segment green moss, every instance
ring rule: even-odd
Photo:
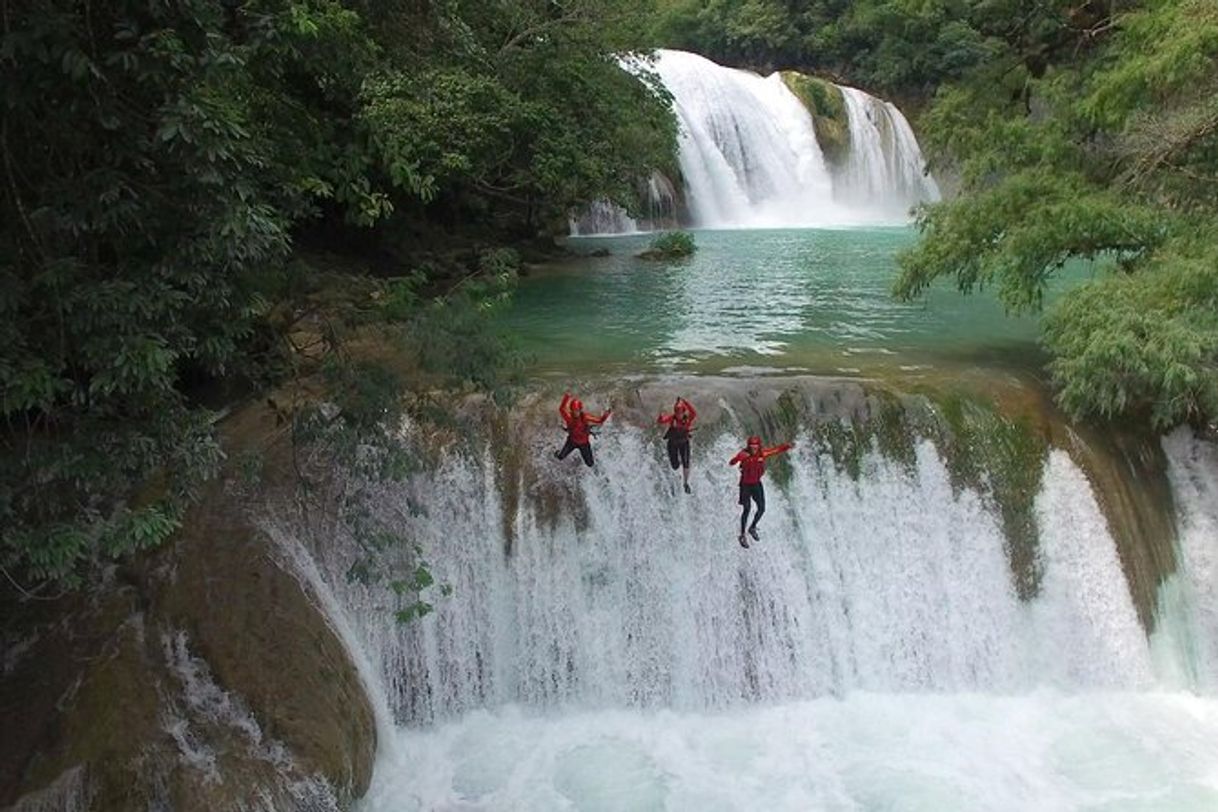
[[[770,445],[794,440],[799,431],[809,421],[808,408],[799,389],[789,389],[778,395],[772,408],[758,411],[755,420],[744,419],[743,430],[748,434],[757,434],[763,438],[763,442]],[[780,455],[767,462],[767,475],[776,486],[785,488],[789,483],[793,475],[793,468],[787,455]]]
[[[491,427],[491,445],[495,461],[494,474],[502,505],[501,516],[501,530],[505,541],[504,556],[510,556],[515,542],[515,532],[523,495],[523,469],[526,462],[528,444],[512,441],[506,411],[494,410],[487,422]]]
[[[877,448],[884,457],[899,464],[909,473],[915,473],[917,464],[916,447],[919,437],[915,427],[907,417],[906,405],[895,395],[881,391],[873,396],[871,407],[871,416],[868,425]]]
[[[812,416],[797,391],[786,392],[778,398],[773,408],[758,416],[761,430],[766,439],[792,437],[807,429],[819,453],[828,453],[837,470],[857,482],[863,477],[867,454],[878,454],[914,476],[917,468],[917,444],[927,438],[936,445],[956,494],[968,490],[978,493],[999,516],[1017,594],[1025,601],[1037,595],[1043,575],[1035,510],[1049,448],[1048,438],[1030,419],[1009,417],[988,404],[956,395],[932,396],[925,400],[911,400],[883,390],[869,392],[865,409],[856,410],[852,416],[827,419]],[[790,476],[788,465],[780,463],[772,468],[776,484],[784,484]]]
[[[981,403],[953,395],[936,400],[940,430],[930,432],[947,466],[953,487],[958,492],[967,488],[979,492],[998,509],[1006,541],[1008,557],[1019,597],[1026,600],[1037,595],[1043,575],[1043,565],[1038,553],[1039,533],[1035,515],[1035,499],[1041,488],[1044,467],[1049,449],[1048,439],[1027,418],[1010,418]]]
[[[858,421],[838,419],[817,424],[813,432],[813,437],[819,448],[829,453],[838,471],[845,473],[855,482],[861,477],[863,456],[872,448],[871,438],[866,426]]]
[[[781,75],[786,85],[801,101],[812,116],[818,141],[827,161],[833,164],[844,163],[850,144],[849,120],[843,94],[838,86],[826,80],[793,71],[784,71]]]
[[[906,406],[895,394],[879,391],[868,395],[865,411],[853,416],[816,421],[811,427],[812,438],[820,453],[828,453],[839,472],[847,474],[852,480],[858,481],[863,473],[863,460],[868,453],[877,453],[912,474],[916,468],[916,447],[919,437],[916,425],[907,418]]]

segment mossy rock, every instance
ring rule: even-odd
[[[849,118],[843,93],[837,85],[826,80],[793,71],[785,71],[780,74],[785,84],[801,101],[812,117],[818,142],[828,162],[837,165],[843,164],[848,155],[850,144]]]
[[[1038,595],[1043,574],[1043,563],[1039,555],[1039,531],[1035,514],[1035,499],[1041,489],[1044,470],[1050,448],[1049,439],[1043,427],[1028,419],[1003,415],[989,404],[956,393],[932,398],[938,424],[927,431],[947,466],[954,490],[972,489],[991,499],[998,509],[1007,543],[1007,553],[1013,572],[1017,592],[1022,599],[1028,600]]]
[[[88,810],[168,808],[184,811],[251,808],[263,802],[277,809],[301,808],[301,793],[315,793],[322,807],[349,804],[367,791],[377,744],[372,708],[344,645],[306,587],[280,559],[277,546],[246,515],[245,506],[217,484],[191,512],[175,543],[125,563],[113,578],[86,593],[31,607],[0,594],[0,641],[25,641],[25,654],[12,657],[0,679],[0,702],[13,735],[0,736],[0,809],[27,796],[31,805],[45,798],[52,809],[65,807],[57,799],[79,796]],[[196,707],[197,686],[184,676],[185,657],[197,674],[205,673],[212,693],[223,692],[237,711],[213,717],[206,707]],[[207,756],[201,760],[186,758],[184,746]],[[167,644],[183,633],[180,652]],[[257,736],[250,734],[250,719],[259,727]]]

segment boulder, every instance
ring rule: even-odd
[[[377,746],[373,711],[351,656],[304,584],[283,562],[274,542],[250,522],[244,501],[217,484],[188,516],[175,542],[107,575],[87,591],[48,601],[5,595],[0,703],[6,730],[0,738],[0,806],[20,810],[72,808],[97,810],[342,809],[366,792]]]

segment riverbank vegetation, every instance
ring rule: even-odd
[[[640,258],[651,260],[679,259],[691,256],[696,252],[696,244],[692,234],[682,231],[671,231],[660,234],[649,243],[648,248],[639,254]]]
[[[1064,295],[1044,316],[1044,342],[1051,355],[1050,369],[1062,406],[1077,419],[1123,418],[1164,428],[1183,422],[1205,423],[1218,417],[1218,196],[1213,189],[1218,176],[1218,7],[1204,0],[1166,0],[1115,7],[1097,3],[1088,27],[1069,50],[1040,45],[1038,62],[1029,50],[992,59],[940,91],[923,125],[935,157],[953,163],[963,182],[960,198],[924,209],[919,216],[922,243],[904,255],[896,293],[910,299],[941,277],[951,280],[962,292],[994,287],[1012,312],[1040,311],[1050,282],[1071,259],[1098,259],[1094,280]],[[1064,6],[1057,10],[1060,24],[1083,10]]]
[[[340,0],[80,4],[62,0],[35,0],[6,8],[0,31],[0,63],[6,76],[0,145],[0,565],[9,580],[34,583],[77,576],[80,561],[159,543],[173,532],[198,486],[225,461],[214,426],[224,404],[305,375],[325,382],[353,446],[383,423],[395,393],[419,375],[494,391],[508,354],[478,315],[501,299],[521,262],[564,228],[569,211],[588,200],[609,199],[633,210],[653,170],[675,176],[676,127],[666,94],[644,70],[642,83],[617,67],[617,55],[658,45],[689,48],[730,64],[803,70],[915,103],[932,168],[959,180],[960,196],[920,211],[921,244],[904,255],[896,293],[913,299],[944,278],[965,292],[994,287],[1012,312],[1042,309],[1047,284],[1073,258],[1097,259],[1096,279],[1063,296],[1045,316],[1045,340],[1061,403],[1076,418],[1127,418],[1161,427],[1218,417],[1218,11],[1209,0],[1057,0],[1047,3],[874,0],[599,0],[415,3],[398,0]],[[369,329],[409,343],[412,369],[389,369],[357,348]]]
[[[633,0],[438,4],[337,0],[78,4],[67,0],[36,0],[6,7],[0,39],[0,61],[5,77],[0,133],[0,562],[9,581],[27,585],[76,578],[82,561],[157,544],[172,533],[197,489],[224,461],[214,430],[220,407],[235,395],[258,392],[291,375],[324,373],[331,386],[385,378],[349,375],[345,365],[365,362],[342,341],[374,325],[395,329],[457,383],[484,385],[499,353],[476,351],[482,329],[469,314],[484,309],[514,273],[519,257],[500,246],[534,250],[577,203],[605,197],[629,206],[642,177],[675,161],[675,129],[665,95],[621,72],[612,56],[640,46],[642,20]],[[376,424],[383,412],[351,412],[354,421]],[[350,261],[320,266],[315,258],[338,254]]]
[[[1047,3],[874,0],[813,0],[795,4],[764,0],[663,0],[654,30],[663,45],[693,49],[725,63],[760,69],[799,69],[867,88],[924,110],[918,124],[933,170],[960,182],[956,198],[923,208],[917,218],[923,240],[903,257],[896,295],[912,300],[943,278],[965,292],[994,288],[1012,313],[1042,311],[1047,286],[1071,259],[1097,260],[1094,279],[1066,294],[1044,314],[1044,339],[1061,405],[1077,419],[1118,419],[1165,428],[1182,422],[1205,423],[1218,418],[1218,145],[1218,6],[1208,0],[1056,0]]]

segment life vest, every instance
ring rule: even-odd
[[[584,445],[590,443],[590,425],[586,418],[586,414],[581,412],[578,416],[572,415],[566,419],[566,427],[570,441],[575,445]]]
[[[740,485],[754,485],[760,483],[765,471],[765,456],[762,452],[755,455],[748,455],[743,458],[740,463]]]

